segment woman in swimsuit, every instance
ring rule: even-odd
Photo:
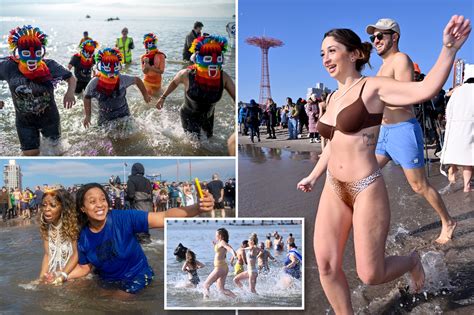
[[[186,260],[182,267],[182,271],[188,273],[188,279],[189,283],[186,285],[190,287],[196,287],[198,283],[199,285],[200,279],[198,273],[197,275],[197,270],[204,267],[205,265],[197,260],[196,261],[196,256],[194,252],[188,249],[186,252]]]
[[[254,233],[252,233],[249,239],[249,247],[243,249],[247,251],[247,271],[243,272],[239,274],[234,278],[234,282],[238,287],[243,288],[241,281],[246,278],[249,280],[250,291],[253,293],[257,293],[255,289],[258,274],[257,257],[260,253],[260,248],[257,247],[258,241],[257,235]]]
[[[374,152],[385,103],[403,106],[419,103],[433,97],[441,89],[449,74],[457,51],[466,40],[470,32],[470,21],[461,16],[453,16],[444,30],[442,50],[436,63],[423,82],[401,82],[385,77],[374,77],[366,78],[361,75],[362,68],[369,60],[372,47],[369,43],[362,43],[360,39],[353,31],[346,29],[334,29],[325,34],[321,49],[321,53],[323,65],[332,77],[338,81],[338,90],[328,97],[326,113],[318,121],[318,130],[323,137],[330,139],[313,171],[297,184],[297,188],[305,192],[311,191],[315,183],[327,168],[326,181],[321,195],[315,225],[314,246],[322,286],[327,297],[336,314],[353,314],[349,287],[342,266],[344,249],[351,229],[353,227],[355,254],[358,275],[364,283],[373,285],[389,282],[410,271],[416,291],[420,291],[424,283],[424,272],[419,255],[415,251],[408,256],[395,256],[385,257],[385,245],[390,222],[390,212],[387,192]]]
[[[231,252],[232,256],[236,257],[237,255],[233,248],[228,244],[229,239],[229,235],[227,230],[223,228],[219,228],[216,232],[216,242],[212,242],[214,243],[215,258],[214,259],[214,269],[208,277],[204,284],[204,296],[206,299],[209,295],[209,288],[215,281],[220,292],[228,296],[233,297],[237,296],[231,291],[225,288],[225,283],[229,268],[226,259],[226,255],[227,251]]]

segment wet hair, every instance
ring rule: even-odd
[[[194,24],[194,27],[193,28],[195,29],[199,27],[202,28],[204,26],[202,22],[198,21],[197,20]]]
[[[292,237],[293,237],[292,233],[289,233],[289,236]]]
[[[85,195],[89,190],[93,188],[97,188],[100,189],[103,193],[105,197],[109,209],[111,204],[108,195],[103,186],[97,183],[89,183],[84,185],[77,191],[76,196],[76,211],[78,215],[78,220],[81,227],[83,227],[87,225],[89,221],[87,215],[83,212],[80,209],[84,207],[84,203]]]
[[[196,261],[196,256],[194,252],[188,249],[186,252],[186,263],[187,263],[192,267],[193,267],[195,270],[197,266]]]
[[[61,188],[61,189],[46,191],[43,196],[39,208],[41,212],[41,218],[43,218],[43,201],[47,196],[51,196],[59,203],[61,207],[61,211],[60,220],[62,224],[60,230],[61,238],[67,239],[71,241],[74,241],[78,239],[80,228],[78,224],[78,217],[75,208],[74,201],[70,193],[66,190]],[[43,240],[48,240],[48,236],[49,224],[43,219],[41,219],[40,230]]]
[[[271,236],[269,235],[267,235],[267,239],[270,240],[271,240]]]
[[[249,238],[249,241],[252,241],[254,244],[255,245],[259,244],[258,243],[258,238],[256,233],[252,233]]]
[[[288,244],[289,246],[289,247],[297,249],[297,247],[295,243],[293,242],[292,242]]]
[[[368,42],[362,42],[360,38],[356,33],[349,29],[332,29],[324,34],[324,38],[328,37],[332,37],[339,43],[346,47],[347,51],[350,52],[359,51],[360,55],[355,64],[356,65],[356,69],[359,73],[363,69],[365,64],[368,64],[371,68],[369,61],[372,48],[372,44]]]
[[[248,240],[244,240],[244,242],[243,240],[241,244],[242,246],[243,247],[247,247],[248,245]]]
[[[220,235],[223,241],[224,240],[227,244],[229,241],[229,235],[228,231],[224,228],[221,228],[217,229],[218,236],[219,235]]]

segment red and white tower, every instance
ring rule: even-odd
[[[262,51],[262,59],[261,78],[260,89],[259,104],[266,104],[267,99],[271,98],[270,77],[269,73],[268,56],[268,52],[270,48],[275,47],[280,47],[285,44],[280,40],[273,38],[263,36],[261,37],[250,37],[245,40],[247,44],[259,47]]]

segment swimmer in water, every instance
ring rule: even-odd
[[[43,241],[44,254],[39,278],[40,282],[51,283],[58,285],[68,280],[68,275],[76,266],[78,262],[78,257],[77,242],[79,235],[79,228],[75,208],[74,201],[70,193],[64,189],[51,189],[45,191],[39,206],[40,212],[40,230]]]
[[[183,129],[187,132],[200,138],[202,129],[208,138],[213,137],[215,107],[218,101],[222,98],[224,88],[235,102],[235,87],[232,79],[222,68],[224,60],[224,54],[227,49],[227,39],[216,35],[210,35],[208,36],[202,36],[195,39],[190,49],[193,54],[195,64],[178,72],[167,88],[157,102],[156,107],[160,110],[163,106],[166,99],[180,84],[184,84],[185,94],[184,105],[180,108],[181,121]]]
[[[76,80],[69,71],[52,59],[43,59],[46,53],[47,37],[39,28],[25,25],[11,30],[7,40],[13,55],[0,61],[0,81],[5,80],[10,88],[16,117],[16,127],[23,156],[34,156],[40,154],[40,135],[49,140],[56,146],[60,143],[61,131],[59,112],[55,100],[54,90],[56,86],[52,83],[62,80],[68,82],[68,88],[63,100],[64,107],[69,110],[75,103],[74,91],[76,86]]]
[[[126,96],[127,88],[136,84],[142,94],[145,102],[149,103],[151,99],[147,92],[144,84],[140,78],[126,75],[119,74],[122,66],[122,55],[116,48],[106,48],[99,51],[96,57],[97,67],[99,71],[98,76],[93,78],[86,87],[84,98],[84,108],[85,116],[83,122],[84,127],[88,128],[91,122],[92,98],[98,99],[99,109],[98,125],[103,125],[117,119],[130,116],[130,112]]]
[[[120,297],[126,298],[139,292],[152,282],[154,273],[149,265],[144,252],[135,234],[140,233],[148,233],[150,228],[164,228],[165,218],[182,217],[192,217],[213,209],[214,200],[209,194],[205,193],[203,198],[199,198],[198,203],[192,206],[177,208],[172,208],[162,212],[147,212],[139,210],[110,210],[111,203],[103,186],[96,183],[92,183],[82,186],[78,191],[76,197],[76,210],[79,217],[79,222],[82,227],[79,237],[78,245],[79,263],[73,271],[69,274],[69,278],[73,279],[86,276],[93,270],[99,277],[102,285],[116,289],[113,293]]]
[[[265,245],[262,241],[259,246],[260,248],[260,252],[257,257],[258,259],[258,264],[259,272],[269,272],[270,268],[269,269],[268,259],[273,260],[271,261],[276,261],[276,260],[271,254],[268,250],[265,249]]]
[[[165,70],[165,63],[166,55],[157,48],[158,39],[155,34],[149,33],[144,35],[143,43],[145,47],[146,53],[141,56],[142,71],[144,75],[143,81],[149,96],[153,96],[158,94],[161,89],[162,81],[162,75]]]
[[[238,287],[242,288],[243,286],[240,280],[248,279],[249,283],[250,290],[252,293],[256,293],[256,286],[258,274],[257,257],[261,252],[260,248],[257,247],[258,241],[257,235],[254,233],[252,233],[248,241],[248,247],[244,248],[246,252],[247,256],[246,255],[248,265],[247,266],[247,271],[241,273],[234,278],[234,282]]]
[[[197,260],[194,252],[188,249],[186,252],[186,260],[182,267],[182,271],[188,273],[188,282],[187,286],[191,287],[195,287],[199,284],[200,280],[197,270],[204,267],[205,265]]]
[[[228,244],[229,240],[229,234],[227,230],[223,228],[219,228],[216,232],[216,241],[212,243],[214,243],[215,258],[214,259],[214,269],[208,277],[204,284],[203,293],[205,298],[209,298],[209,289],[211,285],[215,282],[219,291],[225,295],[230,297],[235,298],[236,296],[232,291],[225,288],[225,282],[227,277],[228,271],[228,265],[226,259],[226,253],[230,252],[234,258],[237,255],[233,248]]]
[[[236,276],[242,272],[244,272],[244,267],[247,263],[244,248],[248,247],[248,240],[244,240],[241,245],[241,246],[236,252],[237,255],[236,258],[237,261],[234,266],[234,276]],[[233,265],[234,261],[234,257],[232,257],[230,261],[231,265]]]

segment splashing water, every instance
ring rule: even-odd
[[[52,143],[43,139],[40,147],[41,155],[102,156],[118,155],[125,156],[190,156],[227,155],[227,140],[235,129],[235,103],[225,91],[221,100],[216,104],[213,137],[199,141],[186,134],[182,128],[179,110],[184,101],[184,94],[181,87],[168,97],[162,110],[158,111],[155,107],[158,99],[154,96],[149,104],[145,103],[139,90],[135,86],[127,88],[127,99],[131,114],[130,118],[116,121],[106,127],[98,127],[97,122],[97,102],[92,100],[92,120],[90,128],[85,129],[82,124],[84,116],[82,95],[76,96],[76,104],[70,109],[63,109],[63,98],[68,85],[62,81],[55,89],[55,100],[60,113],[62,137],[60,143]],[[122,73],[143,78],[139,57],[145,52],[140,40],[144,34],[156,30],[159,39],[158,46],[167,56],[162,85],[165,89],[176,74],[184,65],[180,62],[184,39],[194,23],[192,19],[140,19],[120,20],[130,29],[130,35],[135,41],[132,64],[124,67]],[[88,29],[91,36],[100,43],[101,47],[114,46],[115,38],[120,35],[120,27],[116,24],[100,20],[79,18],[73,21],[39,19],[33,23],[43,29],[49,36],[46,58],[54,60],[66,67],[72,55],[77,52],[77,45],[82,35],[83,30]],[[0,156],[16,156],[21,154],[20,145],[15,126],[15,112],[10,92],[6,81],[0,81],[0,100],[5,100],[5,108],[0,111]],[[207,20],[206,28],[209,33],[226,34],[227,19]],[[233,78],[235,77],[235,49],[230,49],[225,56],[224,70]],[[17,26],[19,22],[14,19],[0,19],[0,29],[5,31]],[[7,37],[3,36],[0,42],[0,56],[8,56],[10,53],[6,44]]]

